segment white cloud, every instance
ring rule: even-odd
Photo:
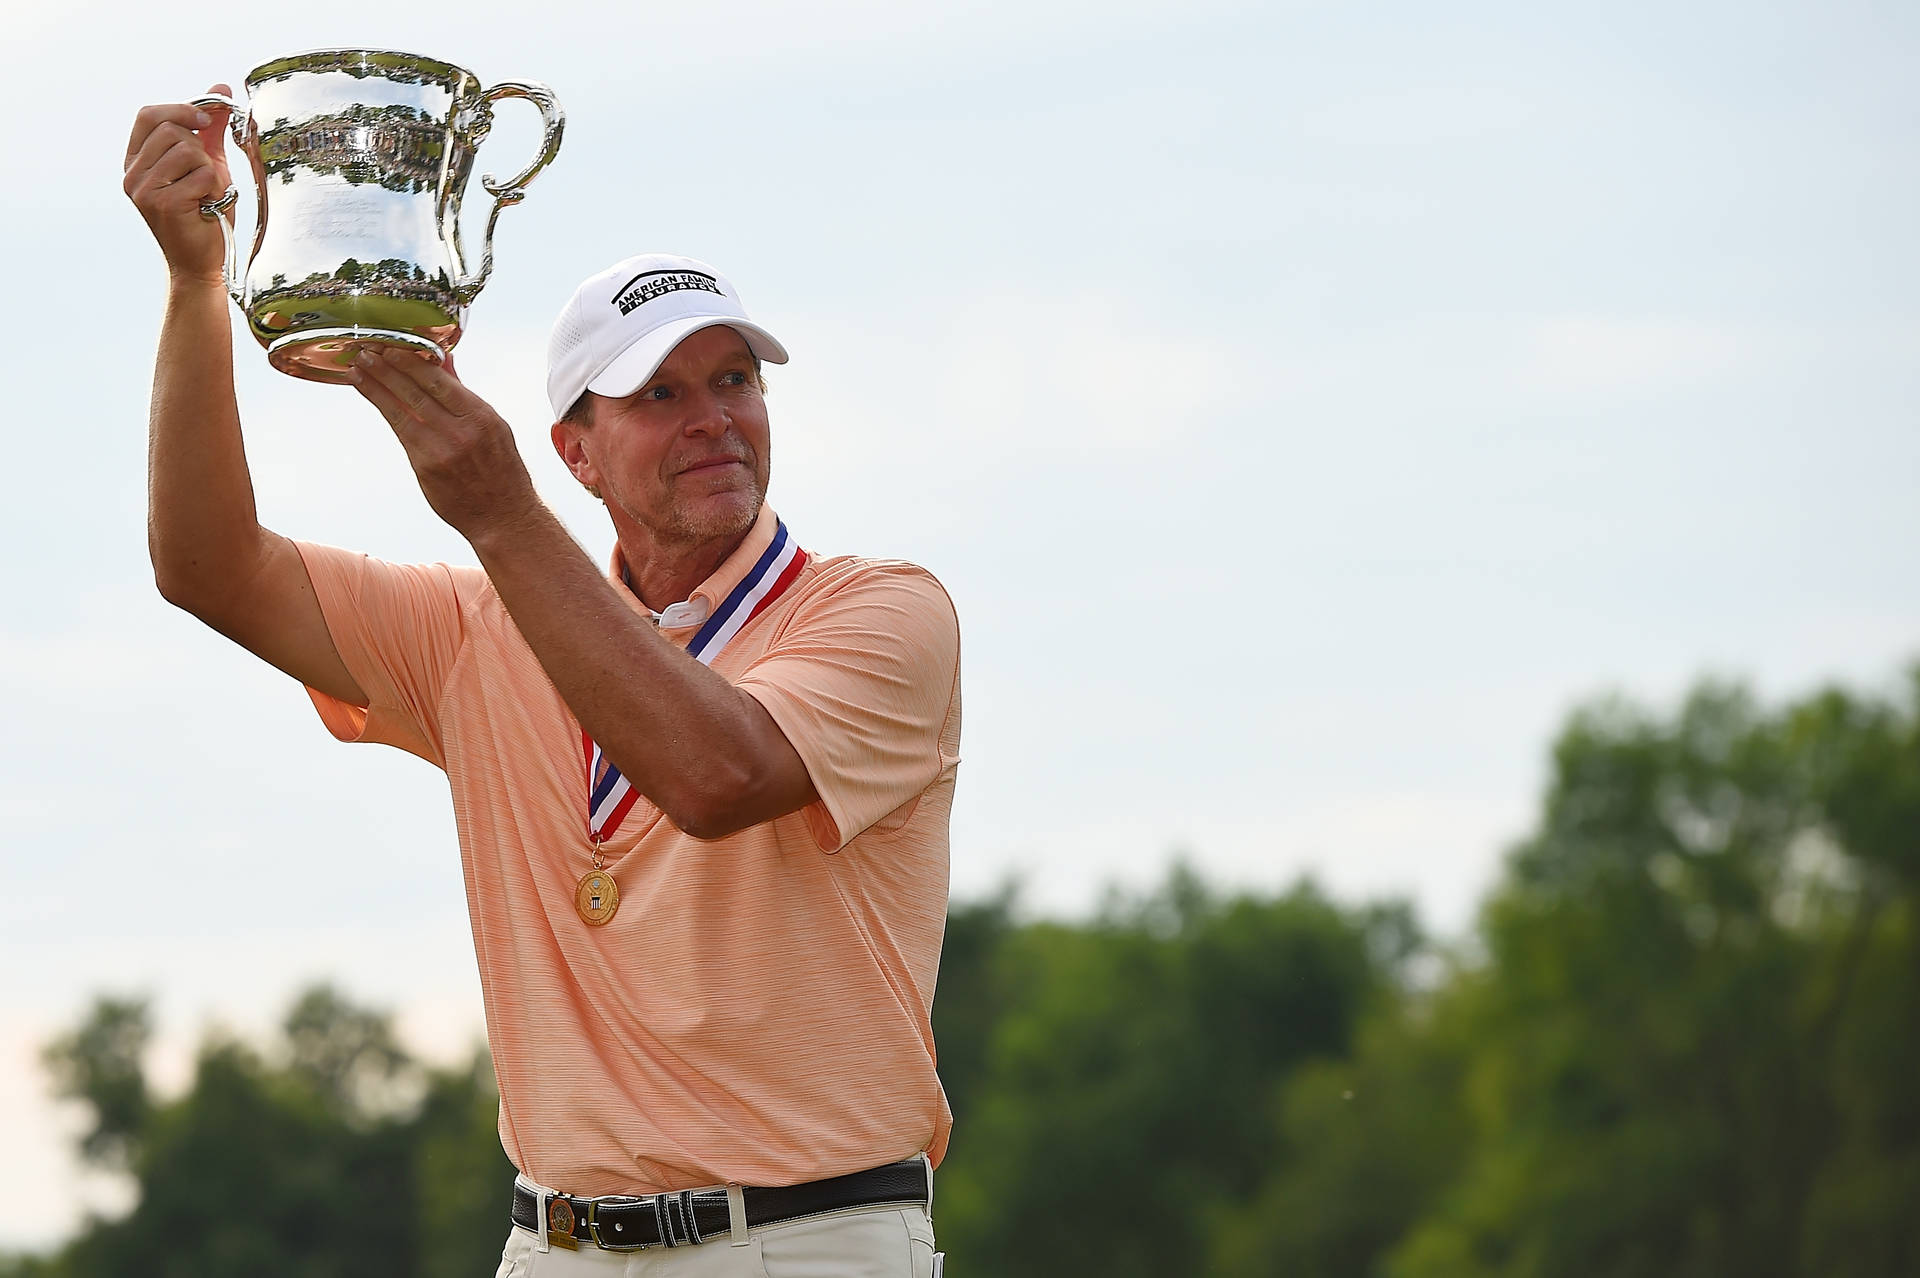
[[[1338,899],[1352,904],[1398,896],[1418,902],[1424,924],[1440,936],[1459,936],[1470,925],[1476,904],[1497,875],[1501,851],[1528,828],[1531,804],[1505,795],[1385,789],[1296,799],[1275,793],[1268,814],[1182,817],[1167,811],[1129,812],[1124,818],[1021,831],[1019,845],[992,846],[980,830],[971,833],[984,854],[956,867],[954,889],[957,898],[979,897],[1010,876],[1022,883],[1025,904],[1044,913],[1078,915],[1093,907],[1109,884],[1144,891],[1162,880],[1170,852],[1180,848],[1207,881],[1226,887],[1276,892],[1309,875]]]
[[[1254,381],[1245,356],[1227,346],[1110,295],[995,292],[974,295],[948,307],[904,315],[884,326],[862,316],[857,331],[834,317],[804,316],[800,325],[809,335],[807,358],[774,372],[776,418],[783,434],[832,453],[836,465],[898,472],[901,460],[966,470],[1040,456],[1099,460],[1173,445],[1190,432],[1208,430],[1233,397]]]
[[[1575,314],[1545,318],[1533,325],[1525,336],[1526,378],[1546,390],[1578,392],[1659,388],[1712,379],[1735,369],[1747,352],[1747,342],[1733,330],[1704,322],[1670,317],[1625,317]]]
[[[706,57],[791,56],[798,48],[818,53],[863,49],[877,42],[952,43],[956,38],[1017,44],[1059,34],[1161,27],[1208,12],[1226,13],[1250,7],[1236,0],[1194,0],[1176,10],[1157,0],[933,0],[907,7],[884,0],[820,0],[803,8],[780,0],[741,0],[722,9],[698,6],[614,6],[599,0],[564,0],[546,12],[547,21],[529,25],[527,7],[518,0],[472,0],[460,9],[459,31],[450,33],[444,11],[388,11],[370,46],[417,50],[456,61],[478,61],[478,47],[500,57],[507,47],[577,46],[581,24],[592,24],[614,48],[645,30],[646,44],[628,47],[629,67],[655,77]],[[228,33],[212,33],[237,46],[243,41],[258,61],[303,49],[369,46],[370,32],[363,16],[262,9]],[[173,30],[164,15],[134,0],[77,0],[22,10],[15,22],[23,36],[52,41],[105,30],[121,39]],[[474,67],[483,75],[542,75],[539,67]],[[229,72],[237,80],[253,63],[248,63]],[[605,52],[613,71],[619,53]]]
[[[102,614],[52,633],[36,635],[0,633],[0,684],[41,702],[56,700],[70,711],[78,704],[109,701],[128,692],[149,687],[187,658],[187,651],[151,634],[130,635]]]
[[[1430,83],[1349,95],[1320,103],[1300,114],[1293,130],[1306,139],[1342,147],[1413,146],[1480,138],[1492,134],[1516,132],[1534,125],[1540,103],[1537,96],[1529,96],[1512,86],[1451,80],[1440,92]]]

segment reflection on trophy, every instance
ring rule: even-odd
[[[209,95],[193,105],[230,108],[232,137],[250,161],[258,196],[253,247],[243,275],[223,210],[235,203],[236,189],[201,209],[228,233],[227,287],[274,367],[293,376],[342,382],[354,352],[365,346],[400,346],[439,358],[461,339],[468,307],[492,273],[493,234],[501,209],[521,201],[531,180],[555,157],[561,141],[565,116],[547,86],[512,80],[485,89],[469,70],[407,53],[370,50],[324,50],[277,59],[247,76],[247,104]],[[485,173],[481,186],[494,197],[477,270],[470,269],[459,223],[462,201],[477,149],[491,129],[494,102],[513,97],[529,99],[545,123],[541,150],[524,170],[504,183]]]

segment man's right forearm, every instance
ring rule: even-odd
[[[149,546],[157,585],[167,599],[197,615],[219,610],[249,579],[261,561],[263,541],[244,451],[234,390],[232,344],[225,289],[217,281],[173,279],[158,347],[150,411],[149,492]]]

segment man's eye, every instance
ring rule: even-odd
[[[652,400],[663,400],[671,397],[671,392],[669,388],[663,385],[658,385],[647,389],[643,394],[643,397]]]
[[[745,385],[747,379],[744,372],[736,370],[723,374],[722,380],[723,384],[733,386]]]

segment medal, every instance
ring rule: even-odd
[[[576,908],[583,920],[591,926],[600,926],[609,921],[618,909],[619,895],[617,886],[610,872],[599,865],[599,851],[596,846],[595,868],[582,877],[576,888]]]
[[[619,889],[603,860],[603,844],[641,796],[583,728],[582,733],[587,785],[587,828],[593,852],[593,869],[579,880],[575,895],[576,910],[589,926],[601,926],[613,917],[619,902]],[[690,640],[687,652],[707,666],[745,625],[759,615],[799,577],[809,558],[790,538],[783,522],[778,522],[772,542],[752,569]]]

